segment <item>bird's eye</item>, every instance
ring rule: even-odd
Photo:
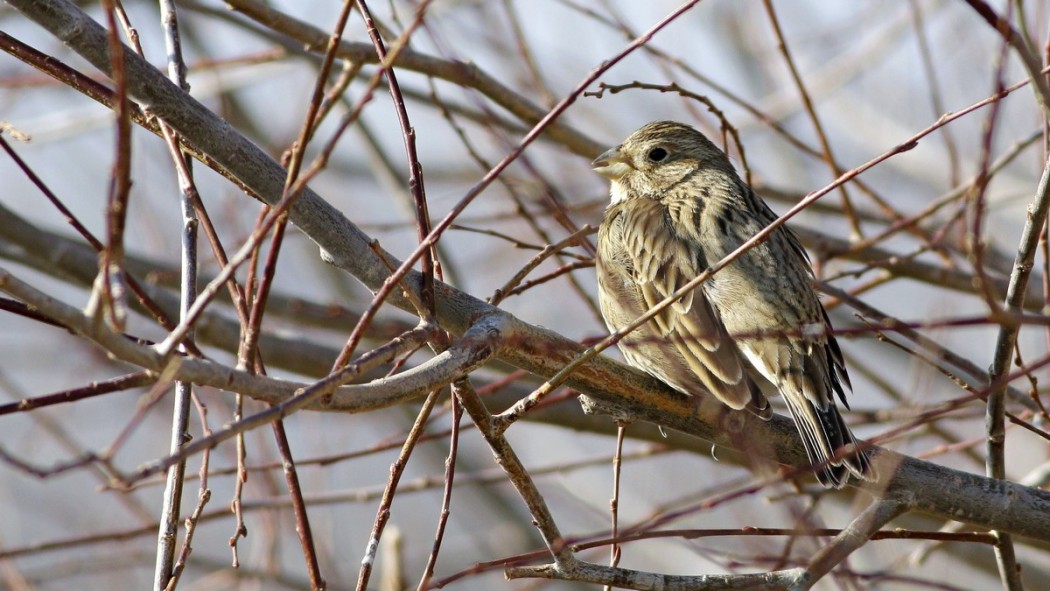
[[[669,153],[665,148],[657,147],[652,149],[648,152],[647,157],[650,161],[655,162],[660,162],[664,160],[668,157]]]

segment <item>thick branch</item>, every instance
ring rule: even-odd
[[[0,290],[9,294],[30,305],[76,334],[95,343],[116,359],[170,378],[244,394],[271,404],[281,404],[312,385],[263,376],[231,368],[209,360],[178,356],[167,364],[164,357],[151,347],[133,340],[91,320],[77,309],[60,302],[24,283],[0,267]],[[502,318],[497,315],[480,318],[473,332],[468,332],[450,349],[419,365],[400,373],[363,384],[338,387],[325,394],[325,398],[315,399],[301,405],[302,409],[337,411],[353,413],[370,411],[397,405],[448,384],[482,364],[492,355],[501,332]],[[379,364],[392,362],[396,357],[418,346],[420,341],[410,338],[399,338],[377,351],[359,370],[364,371]]]
[[[867,543],[882,526],[906,511],[906,505],[891,498],[876,501],[866,509],[814,556],[806,570],[813,583],[818,580],[847,558],[854,551]]]
[[[549,565],[509,568],[504,572],[508,579],[529,578],[540,578],[556,580],[567,580],[642,591],[694,591],[700,589],[707,591],[737,591],[747,589],[790,589],[806,585],[809,580],[802,568],[765,573],[730,575],[670,575],[578,562],[574,567],[566,569],[553,564]]]

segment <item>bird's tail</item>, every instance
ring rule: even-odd
[[[821,409],[805,398],[797,402],[785,395],[791,415],[802,438],[809,460],[815,467],[816,476],[822,485],[829,488],[840,488],[844,486],[850,474],[864,480],[877,480],[877,475],[865,451],[857,450],[844,457],[837,457],[843,447],[852,444],[856,450],[856,440],[846,425],[834,402],[829,400],[826,409]]]

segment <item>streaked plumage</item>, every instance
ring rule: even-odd
[[[748,370],[768,379],[783,395],[813,464],[823,464],[816,474],[824,486],[842,487],[850,473],[862,478],[875,478],[865,453],[828,463],[838,448],[855,441],[836,408],[835,395],[847,406],[843,384],[850,386],[842,356],[830,329],[830,323],[811,282],[812,272],[806,254],[793,232],[781,226],[762,242],[620,341],[619,346],[627,361],[688,395],[707,391],[732,408],[768,413],[767,404]],[[611,180],[611,200],[598,233],[597,262],[601,310],[611,331],[624,327],[775,220],[776,216],[738,176],[724,153],[694,128],[675,122],[651,122],[594,161],[594,169]]]

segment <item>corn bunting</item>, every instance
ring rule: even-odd
[[[687,395],[708,392],[733,409],[747,409],[768,416],[768,406],[752,375],[766,379],[783,395],[820,483],[828,487],[843,487],[849,474],[868,480],[876,477],[865,452],[836,457],[839,449],[856,441],[836,408],[835,395],[848,407],[843,386],[851,385],[827,315],[813,287],[808,257],[796,236],[783,226],[642,326],[624,336],[618,345],[627,361]],[[769,207],[740,179],[726,155],[700,132],[681,123],[661,121],[647,124],[591,163],[597,172],[611,180],[611,200],[598,233],[597,260],[600,307],[609,329],[615,331],[625,327],[776,219]]]

